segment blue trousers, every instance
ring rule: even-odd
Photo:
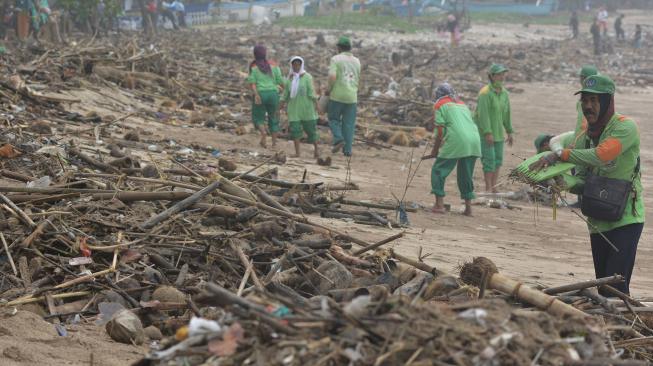
[[[343,151],[345,156],[351,156],[355,129],[357,108],[357,104],[355,103],[348,104],[334,101],[329,101],[327,113],[328,114],[329,124],[333,138],[333,144],[336,145],[344,141],[344,146]]]

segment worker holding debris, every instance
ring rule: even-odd
[[[328,88],[325,94],[329,96],[328,113],[329,123],[333,138],[333,145],[332,152],[335,153],[342,149],[345,156],[351,156],[356,122],[357,103],[358,99],[357,97],[361,66],[359,59],[354,56],[351,52],[351,40],[347,37],[343,36],[338,40],[337,45],[338,54],[331,58],[329,69]]]
[[[473,182],[473,175],[476,159],[481,156],[481,142],[479,132],[473,120],[471,111],[456,95],[454,89],[447,83],[443,83],[436,89],[435,115],[434,120],[426,125],[428,131],[437,131],[433,148],[431,154],[421,158],[424,159],[436,158],[431,174],[432,192],[437,200],[431,212],[438,213],[444,213],[445,179],[457,165],[457,182],[461,197],[465,203],[464,215],[472,216],[471,200],[475,198]]]
[[[615,112],[614,94],[615,90],[614,82],[606,76],[594,75],[586,78],[583,87],[577,94],[581,94],[582,109],[587,122],[576,135],[576,147],[560,149],[542,158],[530,167],[532,171],[554,164],[559,160],[573,163],[585,171],[579,175],[584,177],[581,206],[583,214],[587,216],[596,277],[600,278],[618,274],[623,275],[626,282],[615,286],[618,290],[628,294],[638,244],[645,220],[645,214],[640,169],[640,138],[637,124],[631,119]]]
[[[282,99],[282,104],[287,103],[287,110],[291,139],[293,140],[295,149],[295,157],[300,157],[300,140],[303,134],[306,134],[308,142],[314,144],[314,157],[319,158],[318,143],[319,137],[317,129],[317,121],[318,117],[315,104],[317,100],[313,83],[313,79],[311,75],[305,71],[305,64],[303,58],[298,56],[293,56],[290,61],[291,67],[287,82]]]
[[[260,145],[265,148],[267,147],[267,139],[268,131],[272,138],[272,147],[276,146],[276,142],[279,130],[279,108],[280,94],[283,90],[284,81],[279,67],[273,62],[267,61],[267,51],[264,45],[256,45],[253,52],[255,59],[249,66],[249,75],[246,80],[250,85],[253,95],[252,114],[252,118],[254,125],[259,131],[261,135]],[[267,119],[267,130],[265,125]]]
[[[507,134],[505,141],[511,147],[513,143],[513,131],[509,95],[503,84],[508,69],[500,64],[492,64],[488,75],[490,83],[482,88],[479,93],[477,106],[474,118],[481,136],[482,160],[485,182],[485,188],[487,192],[497,192],[496,187],[500,169],[503,162],[504,140],[504,129]]]

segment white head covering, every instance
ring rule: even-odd
[[[293,56],[290,60],[290,72],[287,79],[291,79],[290,98],[295,98],[298,92],[299,86],[300,78],[305,72],[305,67],[304,58],[297,56]],[[292,67],[292,63],[296,60],[301,61],[301,66],[299,72],[294,72]]]

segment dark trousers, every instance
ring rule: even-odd
[[[616,252],[604,238],[599,233],[590,235],[593,259],[596,278],[608,277],[617,274],[624,276],[625,282],[614,286],[617,289],[629,295],[629,286],[635,261],[638,243],[643,229],[643,224],[631,224],[602,233],[604,236],[620,250]]]
[[[161,14],[164,20],[164,22],[167,18],[172,23],[173,27],[175,30],[178,29],[178,28],[175,17],[172,11],[167,9],[163,9],[162,11],[161,9]]]

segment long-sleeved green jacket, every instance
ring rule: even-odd
[[[315,103],[317,99],[314,89],[312,76],[308,73],[304,73],[301,77],[299,83],[297,94],[294,98],[291,98],[291,80],[287,80],[285,89],[281,99],[283,102],[287,102],[287,109],[288,119],[290,122],[309,121],[314,121],[318,119],[318,116],[315,107]]]
[[[479,93],[477,106],[475,111],[474,120],[476,123],[482,139],[486,134],[491,133],[495,142],[499,142],[504,140],[504,131],[512,135],[513,131],[509,95],[503,86],[498,94],[491,85],[486,85],[481,89]]]
[[[633,181],[634,192],[630,194],[623,217],[619,221],[611,222],[597,220],[588,217],[590,233],[604,232],[635,223],[643,223],[645,219],[645,212],[643,198],[643,192],[640,173],[635,174],[637,164],[640,153],[640,134],[636,124],[632,119],[616,113],[609,121],[600,137],[596,146],[587,135],[587,127],[585,123],[577,132],[575,138],[576,142],[574,148],[564,149],[561,154],[561,160],[575,164],[587,170],[582,174],[589,173],[610,178]]]

